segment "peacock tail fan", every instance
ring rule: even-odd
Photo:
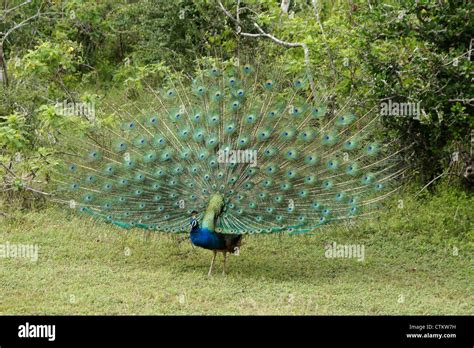
[[[182,232],[188,229],[189,214],[195,209],[202,217],[212,197],[218,195],[224,202],[215,227],[216,232],[235,234],[284,232],[305,233],[325,224],[366,215],[378,210],[380,202],[397,189],[403,172],[396,151],[391,150],[390,141],[380,142],[375,141],[379,123],[377,111],[373,109],[351,112],[349,101],[337,106],[325,103],[326,97],[313,97],[306,77],[294,77],[275,66],[257,66],[215,60],[210,67],[198,69],[195,76],[170,78],[162,89],[151,89],[135,100],[124,99],[121,104],[109,104],[100,110],[101,121],[59,141],[65,159],[53,177],[58,186],[55,199],[83,212],[126,228],[139,227],[167,232]]]

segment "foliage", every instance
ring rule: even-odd
[[[10,75],[10,87],[0,87],[0,156],[12,159],[20,151],[24,159],[41,158],[40,149],[50,149],[53,133],[73,126],[52,111],[58,101],[78,102],[88,95],[95,95],[98,99],[115,102],[114,98],[125,93],[136,98],[142,94],[145,86],[160,87],[173,74],[192,74],[197,62],[208,56],[219,56],[227,60],[238,51],[239,56],[271,65],[276,60],[284,62],[288,73],[306,73],[303,50],[299,47],[290,48],[279,45],[268,38],[245,37],[237,34],[237,24],[226,16],[214,0],[191,1],[107,0],[99,2],[89,0],[32,1],[11,12],[6,7],[0,11],[0,32],[5,32],[25,20],[25,24],[13,31],[5,42],[3,49]],[[389,99],[398,102],[420,102],[421,117],[383,117],[384,130],[381,136],[397,139],[393,143],[410,158],[409,166],[418,171],[423,182],[428,182],[449,167],[451,153],[455,151],[469,152],[469,133],[473,126],[472,91],[473,67],[472,63],[473,7],[473,1],[391,1],[379,2],[358,0],[345,2],[291,0],[288,14],[281,12],[279,2],[272,0],[241,2],[240,31],[258,33],[253,23],[258,23],[263,30],[284,41],[305,43],[310,51],[310,69],[318,87],[317,94],[331,103],[340,105],[350,100],[356,112],[380,108],[381,102]],[[223,4],[235,17],[236,1],[223,0]],[[9,9],[24,4],[22,0],[9,1]]]
[[[395,101],[420,103],[422,115],[416,118],[388,118],[384,120],[388,128],[396,130],[396,134],[402,137],[404,144],[413,144],[413,148],[417,155],[415,158],[427,177],[433,176],[449,163],[453,143],[459,144],[457,150],[469,151],[470,131],[474,126],[472,95],[474,91],[472,83],[474,65],[469,58],[474,29],[471,19],[473,14],[474,6],[473,2],[419,2],[406,2],[401,5],[396,5],[389,8],[380,5],[364,14],[365,23],[363,33],[365,40],[364,49],[360,51],[368,63],[369,71],[374,80],[374,95],[380,98],[390,98]]]
[[[145,87],[153,86],[157,86],[163,83],[166,78],[171,73],[169,67],[162,63],[141,65],[127,63],[118,70],[114,76],[113,81],[122,84],[127,94],[136,95],[141,92],[144,92]]]
[[[283,14],[273,1],[252,2],[252,20],[283,41],[306,43],[311,51],[311,68],[320,87],[319,93],[332,101],[349,97],[364,103],[365,108],[379,110],[383,101],[389,100],[400,103],[420,103],[421,115],[411,115],[400,117],[382,117],[388,136],[398,139],[398,148],[407,149],[406,156],[414,151],[415,156],[410,156],[410,167],[418,169],[421,180],[429,180],[448,167],[452,152],[457,151],[469,153],[470,140],[469,135],[474,125],[472,94],[473,63],[470,59],[469,49],[474,49],[474,26],[471,20],[474,8],[473,2],[402,1],[398,2],[372,2],[358,1],[348,3],[318,1],[314,2],[292,1],[288,15]],[[281,57],[291,71],[303,71],[303,53],[301,48],[285,48],[284,54],[278,53],[283,49],[275,44],[263,43],[261,48]],[[227,1],[228,9],[235,9],[235,2]],[[255,32],[250,25],[243,30]]]

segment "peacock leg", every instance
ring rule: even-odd
[[[224,251],[223,254],[224,259],[223,262],[223,275],[227,274],[226,273],[226,266],[227,252]]]
[[[218,251],[213,251],[213,256],[210,267],[208,274],[208,276],[211,276],[212,271],[214,262],[216,258],[217,252]]]

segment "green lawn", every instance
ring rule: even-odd
[[[221,275],[222,257],[218,258],[214,275],[208,279],[207,272],[212,253],[192,246],[188,240],[180,242],[181,237],[137,230],[128,231],[56,208],[27,213],[16,213],[0,222],[0,244],[37,244],[40,248],[38,262],[23,258],[0,258],[0,314],[322,314],[474,314],[472,259],[473,234],[471,226],[473,199],[458,192],[435,195],[420,201],[404,198],[404,209],[398,209],[394,200],[392,209],[375,219],[361,221],[354,225],[327,226],[310,236],[268,235],[246,236],[239,256],[229,256],[228,275]],[[365,260],[360,262],[353,258],[326,258],[324,245],[331,243],[364,245]]]

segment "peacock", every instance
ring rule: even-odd
[[[381,201],[397,190],[402,172],[397,151],[390,150],[392,141],[377,141],[379,117],[375,109],[365,110],[360,103],[343,102],[339,107],[329,98],[314,96],[308,75],[299,76],[276,65],[244,63],[236,59],[227,61],[216,59],[198,66],[193,76],[173,74],[158,88],[149,87],[141,95],[123,99],[120,104],[105,104],[97,121],[75,130],[75,136],[67,135],[59,142],[63,156],[52,179],[57,185],[53,196],[55,201],[67,204],[72,208],[123,228],[140,228],[178,234],[188,229],[191,243],[214,252],[209,272],[211,276],[217,252],[223,252],[225,272],[227,254],[239,252],[243,234],[267,234],[287,232],[293,234],[311,233],[321,226],[372,214],[379,209]]]

